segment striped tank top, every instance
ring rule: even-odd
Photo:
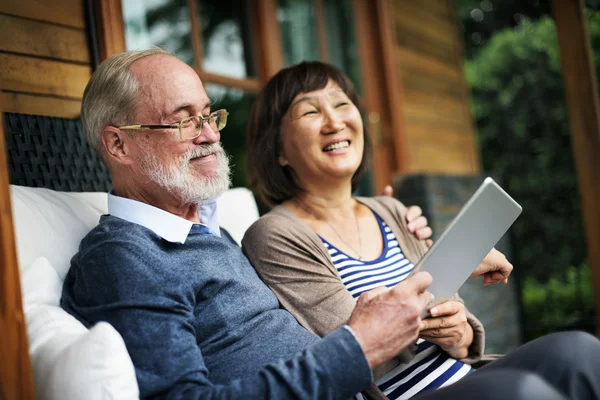
[[[470,366],[452,358],[437,346],[422,339],[417,340],[418,349],[415,357],[409,364],[401,364],[390,371],[376,382],[381,391],[390,399],[408,399],[419,393],[443,387],[455,382],[473,371]],[[405,279],[415,266],[405,257],[393,232],[377,214],[373,212],[378,222],[383,238],[384,246],[382,254],[376,259],[371,261],[361,261],[350,256],[341,251],[321,237],[322,241],[328,250],[330,257],[338,272],[347,290],[357,299],[361,293],[379,286],[391,287]]]

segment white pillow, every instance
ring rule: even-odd
[[[237,243],[240,244],[246,230],[259,218],[259,214],[255,199],[252,192],[248,188],[239,187],[228,190],[217,199],[217,212],[219,225],[226,229]]]
[[[139,399],[139,392],[134,367],[122,338],[110,324],[103,322],[98,323],[89,331],[79,321],[59,307],[60,295],[62,288],[62,281],[45,257],[40,257],[31,265],[22,270],[21,275],[26,323],[37,399],[54,400],[77,400],[85,398],[90,400],[113,399]]]
[[[98,223],[100,216],[106,212],[106,193],[63,193],[46,189],[11,186],[13,216],[18,257],[21,268],[21,282],[25,315],[37,399],[62,400],[138,399],[139,393],[134,368],[124,343],[118,332],[107,323],[99,323],[89,331],[79,321],[59,307],[64,277],[68,271],[71,257],[76,253],[81,239]]]
[[[107,213],[107,193],[77,193],[59,192],[47,189],[23,187],[11,185],[12,207],[18,258],[21,268],[31,265],[39,256],[45,256],[63,281],[70,266],[70,258],[77,252],[80,241],[92,228],[98,224],[100,216]]]

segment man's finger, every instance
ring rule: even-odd
[[[417,293],[423,292],[431,285],[432,281],[432,276],[427,272],[421,271],[412,275],[405,279],[402,283],[413,287]],[[406,287],[403,287],[396,290],[406,290]],[[395,285],[394,289],[399,287],[401,285]]]
[[[386,287],[384,286],[380,286],[363,293],[361,296],[362,297],[367,301],[372,299],[378,296],[383,293],[387,292],[390,290]]]
[[[390,185],[386,185],[384,189],[383,190],[382,195],[385,196],[390,196],[390,198],[393,194],[393,189]]]
[[[414,221],[414,220],[422,215],[422,210],[419,206],[413,205],[415,206],[412,206],[407,209],[406,218],[407,221],[410,222]]]
[[[432,229],[428,226],[425,227],[418,230],[417,231],[417,237],[422,240],[422,239],[426,239],[432,236]]]
[[[408,225],[411,229],[415,230],[419,230],[425,227],[427,227],[428,223],[427,218],[421,215],[420,215],[411,220],[410,221]]]
[[[428,248],[432,248],[431,247],[433,244],[433,240],[429,239],[428,238],[425,242],[425,243]]]

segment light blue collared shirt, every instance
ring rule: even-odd
[[[190,221],[148,204],[138,201],[114,195],[110,193],[108,195],[108,214],[145,227],[149,229],[167,241],[174,243],[184,243],[192,227],[193,223]],[[216,200],[206,200],[201,203],[198,210],[198,216],[203,225],[209,228],[212,233],[220,237],[220,232],[217,214],[217,204]]]

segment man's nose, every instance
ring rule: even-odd
[[[207,121],[203,121],[202,128],[200,135],[194,139],[194,143],[199,144],[207,143],[212,144],[220,141],[220,132],[213,129]]]

